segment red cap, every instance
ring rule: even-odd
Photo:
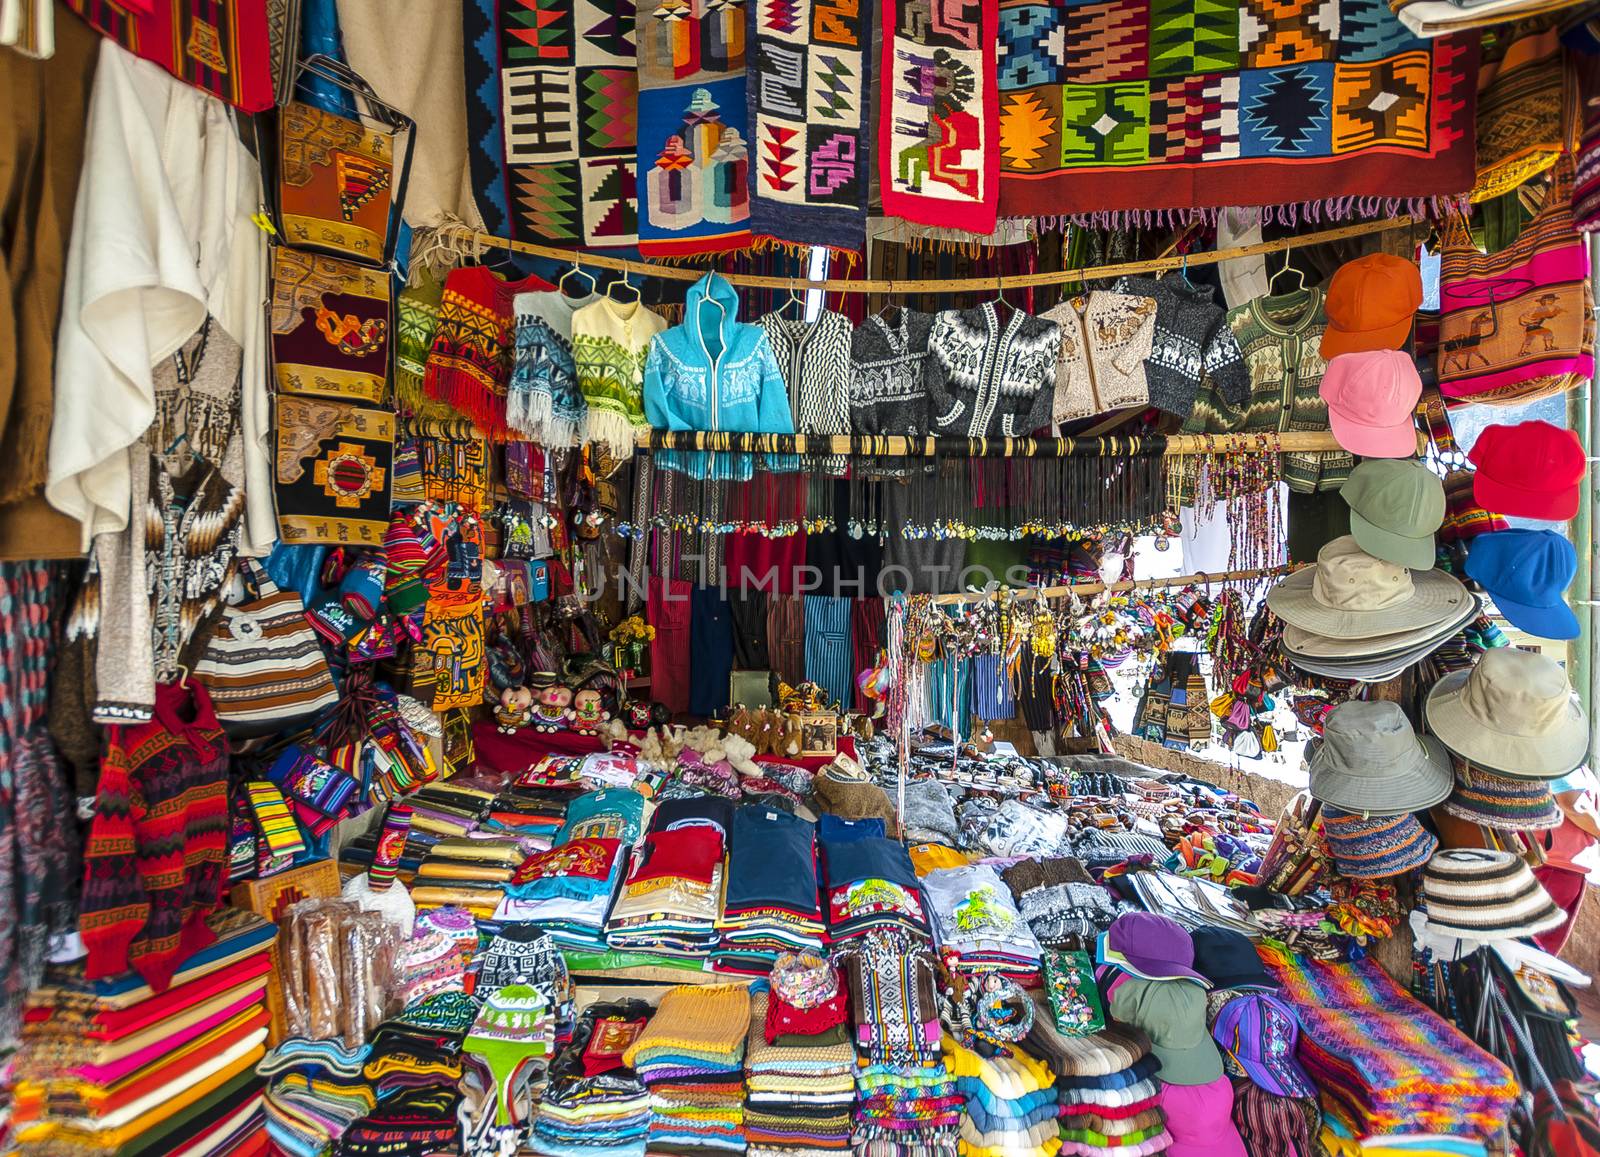
[[[1347,353],[1386,349],[1400,349],[1405,343],[1423,296],[1420,272],[1414,262],[1389,254],[1376,252],[1346,263],[1335,272],[1326,291],[1325,310],[1329,323],[1321,339],[1320,352],[1324,359]]]
[[[1468,456],[1477,468],[1474,478],[1474,498],[1481,507],[1496,514],[1545,520],[1568,520],[1578,511],[1581,485],[1586,474],[1587,459],[1576,433],[1541,421],[1529,421],[1514,425],[1493,424],[1482,431]]]

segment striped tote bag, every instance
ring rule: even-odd
[[[339,698],[326,658],[306,618],[304,606],[298,593],[280,590],[255,559],[240,560],[245,593],[241,602],[225,607],[193,676],[207,688],[218,718],[229,736],[246,737],[273,734],[334,704]]]

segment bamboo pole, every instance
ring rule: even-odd
[[[929,437],[733,433],[718,431],[675,431],[653,430],[638,434],[635,447],[643,451],[688,450],[782,454],[817,454],[898,457],[966,456],[973,457],[1126,457],[1199,455],[1212,453],[1251,454],[1290,452],[1340,452],[1342,448],[1330,431],[1295,431],[1255,434],[1115,436],[1079,438],[1006,438],[980,439]],[[1426,436],[1418,432],[1419,454],[1426,445]]]
[[[809,281],[805,279],[742,274],[721,274],[732,285],[749,288],[820,290],[826,292],[900,296],[943,293],[986,292],[1067,283],[1215,264],[1236,258],[1274,253],[1334,242],[1410,226],[1416,218],[1401,216],[1208,252],[1010,276],[952,279],[880,279]],[[500,249],[572,263],[576,266],[604,269],[675,281],[697,281],[706,271],[503,238],[456,223],[445,223],[434,230],[442,240],[458,244]]]
[[[1038,588],[1014,588],[1011,593],[1017,598],[1056,599],[1072,594],[1093,595],[1108,591],[1114,593],[1148,589],[1157,589],[1273,577],[1292,573],[1299,566],[1280,566],[1268,568],[1234,570],[1212,574],[1198,573],[1164,578],[1122,581],[1111,583],[1084,583]],[[948,605],[980,602],[994,597],[995,592],[983,591],[932,596],[933,604]]]

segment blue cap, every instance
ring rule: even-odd
[[[1571,639],[1579,636],[1578,620],[1564,599],[1578,566],[1574,547],[1565,537],[1551,530],[1510,529],[1477,536],[1472,543],[1465,569],[1467,575],[1487,590],[1501,614],[1520,630],[1548,639]]]

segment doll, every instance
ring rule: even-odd
[[[550,681],[539,691],[533,717],[533,726],[536,731],[547,734],[560,732],[568,729],[571,725],[573,693],[569,687],[551,677]]]
[[[532,693],[526,686],[518,685],[502,689],[494,713],[497,729],[501,734],[510,735],[530,725],[534,714]]]
[[[605,710],[602,694],[598,689],[587,687],[577,691],[573,696],[571,714],[573,730],[579,735],[588,736],[595,736],[599,734],[603,725],[610,717],[610,713]]]

